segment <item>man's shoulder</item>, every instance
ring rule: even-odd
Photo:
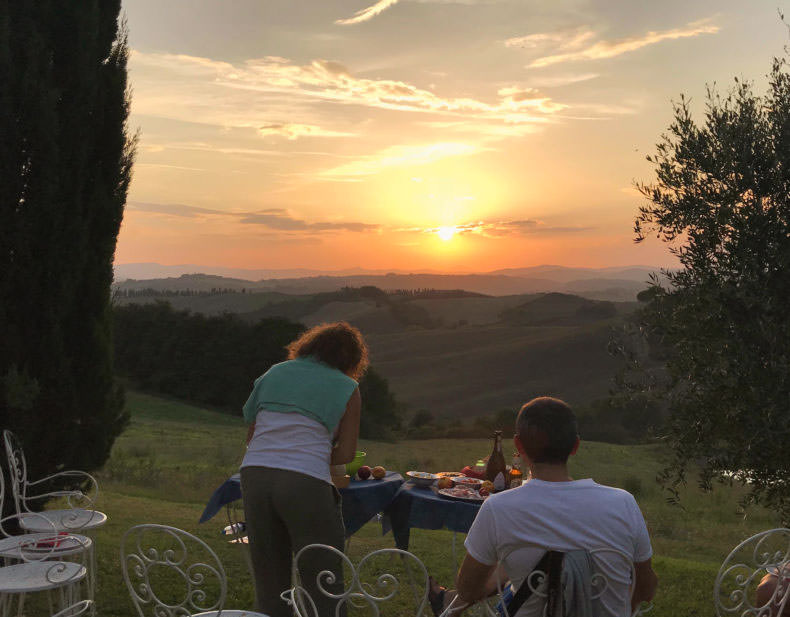
[[[615,487],[597,483],[589,479],[558,487],[555,483],[528,481],[520,487],[491,495],[486,501],[489,508],[495,509],[513,507],[515,504],[529,502],[533,499],[545,499],[560,498],[564,500],[569,499],[594,502],[616,502],[626,504],[635,503],[635,499],[628,491]]]

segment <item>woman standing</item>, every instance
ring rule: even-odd
[[[288,345],[288,361],[273,366],[255,381],[253,390],[243,409],[245,419],[250,423],[247,451],[241,466],[241,483],[255,583],[257,610],[273,617],[289,617],[291,610],[279,595],[291,585],[292,554],[311,543],[327,544],[343,551],[344,531],[339,493],[331,482],[330,466],[353,461],[358,441],[361,401],[357,381],[366,370],[368,362],[367,348],[360,331],[344,322],[315,326]],[[343,581],[340,561],[311,550],[300,563],[302,579],[321,616],[333,615],[336,603],[314,588],[315,576],[325,568],[337,573],[338,583],[325,586],[335,593],[343,591]]]

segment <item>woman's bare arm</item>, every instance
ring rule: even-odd
[[[354,458],[356,452],[359,433],[359,428],[361,412],[361,397],[358,387],[352,394],[347,404],[346,409],[338,427],[337,437],[332,452],[330,464],[335,465],[343,464],[351,462]]]
[[[254,434],[256,423],[252,422],[249,426],[246,439],[246,443],[248,446]]]

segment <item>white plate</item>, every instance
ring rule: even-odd
[[[462,496],[454,494],[454,489],[450,488],[451,489],[438,489],[438,494],[444,497],[449,499],[468,502],[475,503],[481,503],[487,498],[484,496],[480,496],[478,493],[477,496]]]

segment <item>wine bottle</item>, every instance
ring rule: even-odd
[[[500,491],[506,488],[507,484],[507,472],[505,460],[502,450],[502,431],[497,430],[494,434],[494,447],[491,455],[487,463],[485,473],[486,479],[491,481],[494,485],[494,491]]]

